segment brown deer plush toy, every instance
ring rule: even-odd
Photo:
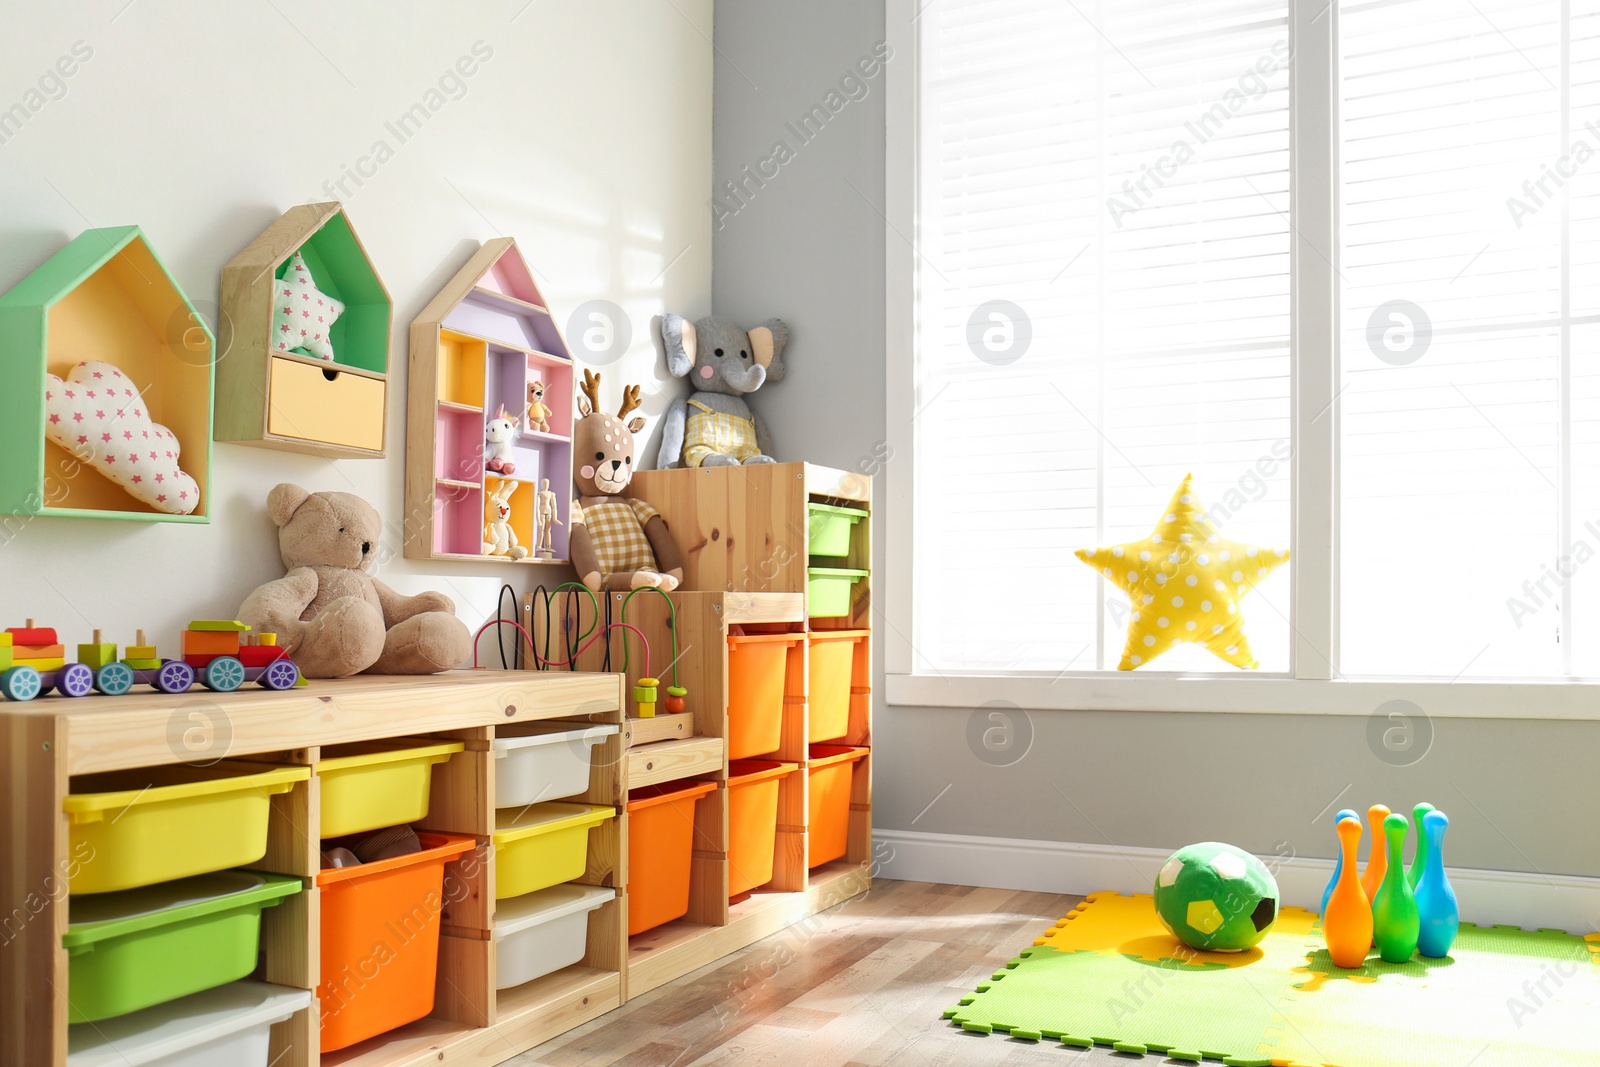
[[[639,406],[639,385],[627,386],[617,416],[600,412],[599,375],[585,369],[573,439],[575,478],[578,500],[573,509],[569,546],[571,561],[582,583],[592,590],[624,590],[652,585],[671,592],[683,579],[681,555],[664,518],[648,502],[619,495],[632,480],[635,434],[643,429],[645,422],[641,416],[624,423],[624,417]]]

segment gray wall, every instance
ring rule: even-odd
[[[1452,813],[1448,860],[1464,867],[1600,876],[1600,724],[1435,719],[1432,749],[1409,768],[1387,765],[1368,748],[1365,717],[1034,711],[1024,717],[1033,739],[1025,758],[1000,768],[980,760],[967,740],[972,711],[879,706],[875,731],[875,823],[879,828],[1165,848],[1205,839],[1223,839],[1260,854],[1333,855],[1329,806],[1361,808],[1378,801],[1405,808],[1425,798]],[[877,470],[880,497],[902,470],[892,459],[875,467],[884,437],[883,281],[884,101],[882,74],[830,124],[713,233],[713,306],[717,313],[751,321],[770,315],[785,317],[793,330],[791,377],[756,404],[775,429],[780,457]],[[717,185],[772,154],[774,140],[797,141],[785,125],[808,110],[885,34],[883,5],[855,0],[797,4],[773,0],[719,0],[715,8],[714,174]]]
[[[883,4],[851,0],[787,3],[776,0],[739,0],[715,4],[713,183],[719,206],[713,211],[713,311],[749,326],[774,315],[790,324],[789,369],[785,380],[754,396],[752,405],[769,427],[779,459],[801,459],[847,469],[867,469],[879,456],[885,434],[883,194],[884,188],[884,72],[864,79],[855,67],[885,37]],[[839,109],[804,143],[796,133],[804,116],[830,99]],[[743,182],[742,204],[727,194],[724,181]],[[761,178],[761,166],[775,157],[788,160],[765,167],[771,178]]]

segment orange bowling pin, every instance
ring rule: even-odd
[[[1390,808],[1381,804],[1376,804],[1369,807],[1367,815],[1373,844],[1367,866],[1361,880],[1363,889],[1369,901],[1375,899],[1379,888],[1382,884],[1387,870],[1387,853],[1385,845],[1384,821],[1391,812]]]
[[[1341,844],[1342,866],[1340,879],[1330,897],[1322,922],[1327,949],[1334,964],[1341,968],[1350,969],[1362,967],[1373,943],[1373,921],[1370,903],[1357,874],[1357,853],[1363,827],[1358,819],[1347,819],[1338,822],[1337,831]]]

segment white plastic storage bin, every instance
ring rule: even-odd
[[[515,987],[578,962],[585,956],[589,914],[616,897],[614,889],[571,884],[564,884],[498,903],[493,933],[497,949],[497,990]]]
[[[251,981],[239,981],[115,1018],[69,1026],[67,1067],[269,1067],[270,1028],[312,1004],[310,991]]]
[[[497,738],[493,743],[496,766],[495,806],[499,808],[522,806],[581,793],[588,789],[590,778],[591,750],[620,729],[616,724],[593,725],[570,723],[540,723],[526,734]]]

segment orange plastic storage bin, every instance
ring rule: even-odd
[[[848,732],[853,687],[855,659],[858,648],[864,647],[869,630],[831,631],[810,634],[809,703],[808,741],[813,743],[843,738]]]
[[[783,779],[798,769],[800,764],[763,760],[738,760],[730,763],[728,780],[729,830],[729,895],[733,897],[770,882],[773,877],[780,786]]]
[[[781,743],[788,652],[805,638],[803,634],[761,634],[728,636],[728,757],[738,759],[775,752]]]
[[[316,879],[321,891],[321,982],[316,990],[321,1006],[321,1052],[338,1050],[421,1018],[433,1011],[446,863],[475,848],[475,839],[458,835],[418,832],[423,851],[353,867],[321,870]]]
[[[632,789],[627,806],[629,817],[629,878],[627,889],[630,936],[680,918],[688,912],[694,834],[696,801],[717,788],[716,782],[684,781]]]
[[[847,855],[854,764],[869,754],[869,748],[837,745],[811,745],[810,749],[808,822],[809,838],[809,867],[815,867]]]

